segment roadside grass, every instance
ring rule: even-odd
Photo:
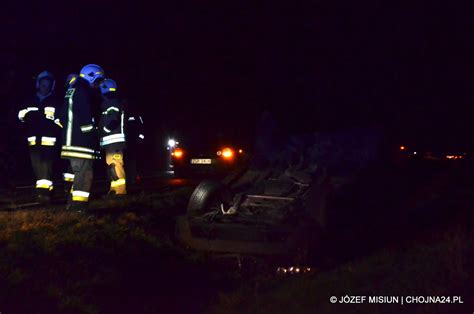
[[[183,255],[148,229],[153,227],[148,218],[131,211],[122,211],[94,215],[48,210],[28,210],[30,211],[7,212],[0,213],[0,311],[7,313],[163,313],[199,310],[206,304],[206,287],[201,284],[206,281],[204,267],[195,261],[190,261]],[[136,202],[135,206],[151,206],[152,212],[159,213],[165,210],[180,210],[175,207],[183,204],[182,198],[189,192],[181,192],[165,194]],[[158,201],[164,196],[167,201]]]
[[[454,211],[449,220],[438,224],[444,215],[440,215],[435,225],[422,225],[424,215],[411,216],[412,212],[400,213],[403,217],[415,217],[410,225],[393,224],[388,234],[397,235],[406,233],[406,237],[386,241],[380,232],[389,228],[382,224],[384,216],[375,221],[378,227],[373,230],[352,229],[373,238],[380,237],[382,246],[371,246],[369,251],[353,249],[365,253],[351,256],[312,273],[298,276],[278,276],[265,272],[255,277],[233,280],[234,275],[209,263],[205,256],[189,252],[174,246],[173,232],[176,216],[183,213],[193,188],[183,188],[139,195],[121,202],[98,200],[91,204],[95,211],[93,215],[50,210],[34,210],[0,213],[0,313],[203,313],[436,313],[471,313],[474,287],[472,280],[474,265],[474,217],[471,187],[465,187],[465,200],[453,197],[463,209]],[[347,296],[461,296],[468,310],[455,304],[425,305],[330,304],[329,296]],[[337,250],[347,251],[361,239],[367,239],[349,231],[335,241]],[[431,203],[443,208],[451,202],[439,203],[437,198],[421,194],[413,199],[431,199],[425,209],[432,210]],[[444,191],[445,187],[431,188],[427,192]]]
[[[220,294],[218,303],[212,307],[212,313],[386,313],[472,313],[474,291],[472,281],[474,273],[474,238],[473,217],[472,213],[467,213],[448,225],[441,231],[433,231],[393,247],[380,249],[369,256],[340,265],[331,270],[295,276],[281,276],[256,280],[243,286],[234,292]],[[333,304],[328,300],[332,296],[343,297],[347,295],[354,296],[438,296],[461,296],[464,304],[385,304],[369,304],[367,299],[364,304]]]

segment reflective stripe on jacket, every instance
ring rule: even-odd
[[[41,99],[36,95],[25,101],[23,106],[18,113],[18,119],[25,125],[27,141],[30,146],[38,145],[47,146],[55,146],[57,139],[60,134],[60,126],[55,122],[58,104],[58,100],[51,94]]]
[[[100,144],[101,148],[109,148],[113,146],[114,149],[124,149],[126,145],[125,118],[125,114],[123,108],[123,101],[115,97],[110,98],[105,98],[101,106],[102,112],[99,124],[100,138]]]
[[[98,104],[98,98],[94,98],[94,91],[90,86],[88,82],[79,77],[68,89],[65,96],[65,101],[61,115],[60,122],[63,126],[63,137],[61,153],[61,157],[68,158],[95,159],[98,155],[97,149],[98,145],[94,115]]]

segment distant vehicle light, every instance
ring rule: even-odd
[[[303,274],[312,273],[315,271],[309,267],[279,267],[277,268],[277,272],[278,274],[287,275],[292,275]]]
[[[240,154],[244,152],[243,151],[242,149],[238,149],[240,150],[238,151]]]
[[[172,152],[172,156],[174,156],[176,158],[181,158],[183,155],[183,151],[180,149],[176,149]]]
[[[222,150],[222,157],[223,157],[227,159],[232,158],[233,156],[233,152],[230,148],[226,148]]]
[[[168,142],[168,146],[172,148],[176,146],[177,144],[177,142],[173,139],[169,139]]]
[[[218,151],[217,154],[217,156],[221,156],[222,155],[222,151]]]
[[[400,150],[405,150],[407,148],[404,146],[400,146]]]
[[[415,155],[418,153],[416,151],[412,153]]]

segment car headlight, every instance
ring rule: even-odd
[[[175,147],[177,144],[177,142],[173,139],[169,139],[168,142],[168,146],[171,148]]]

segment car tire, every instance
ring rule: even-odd
[[[232,199],[232,195],[230,189],[226,186],[220,182],[208,180],[203,181],[197,186],[192,194],[188,204],[187,211],[188,216],[199,216],[210,211],[211,211],[211,206],[217,202],[222,203],[229,204]]]

